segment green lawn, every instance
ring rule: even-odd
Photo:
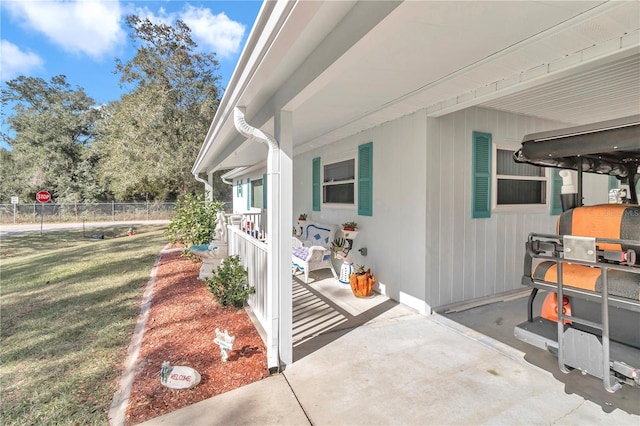
[[[118,383],[127,348],[139,311],[139,304],[155,258],[166,242],[162,226],[140,226],[132,237],[126,235],[127,227],[94,229],[83,238],[82,231],[48,233],[2,238],[0,250],[1,309],[0,384],[1,391],[0,418],[3,425],[65,425],[108,424],[107,412]],[[93,234],[104,234],[105,240],[89,238]]]

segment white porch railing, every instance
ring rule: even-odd
[[[267,256],[268,248],[266,243],[262,242],[240,228],[233,226],[228,226],[228,255],[239,255],[241,264],[247,269],[248,275],[248,284],[256,289],[255,294],[248,296],[248,303],[264,330],[269,334],[270,328],[270,323],[267,318]]]
[[[229,218],[229,223],[240,227],[245,232],[256,238],[264,241],[267,237],[267,231],[266,227],[267,223],[267,217],[266,219],[267,211],[262,209],[262,212],[256,213],[251,213],[231,214],[226,216]]]

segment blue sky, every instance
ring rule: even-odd
[[[79,86],[99,104],[119,99],[121,92],[118,81],[119,76],[114,74],[116,57],[126,61],[135,54],[127,33],[125,19],[127,15],[135,14],[142,18],[148,18],[152,21],[173,24],[179,18],[191,28],[193,39],[203,51],[215,52],[220,65],[221,85],[226,87],[261,6],[261,1],[238,0],[234,1],[177,1],[63,0],[1,0],[0,5],[0,79],[2,83],[22,75],[42,78],[48,82],[52,76],[63,74],[67,76],[67,82],[73,87]]]

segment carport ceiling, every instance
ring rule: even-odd
[[[367,13],[367,3],[301,2],[295,7],[317,9],[303,25],[287,28],[287,23],[269,47],[270,52],[282,52],[278,58],[269,57],[259,65],[238,97],[237,105],[247,106],[247,121],[269,133],[274,132],[273,114],[279,107],[292,112],[294,153],[298,154],[423,109],[433,117],[476,105],[549,119],[568,124],[583,124],[640,113],[640,2],[569,1],[565,2],[406,1],[393,8],[378,22]],[[265,148],[247,141],[217,165],[218,169],[252,165],[265,155]],[[228,121],[224,133],[214,136],[216,143],[237,143],[237,135]],[[361,27],[372,26],[356,39],[348,39],[354,23]],[[345,34],[344,41],[336,40],[335,34]]]
[[[303,102],[293,101],[295,140],[301,145],[298,152],[331,142],[423,108],[433,117],[453,110],[438,107],[471,96],[465,106],[479,105],[574,124],[581,124],[640,113],[640,53],[629,52],[597,63],[581,64],[580,52],[621,37],[640,38],[640,2],[630,2],[601,6],[601,2],[452,2],[408,1],[401,5],[335,62],[306,89]],[[476,94],[540,68],[552,66],[568,59],[576,63],[570,71],[549,77],[547,82],[506,95],[498,92],[486,102]]]

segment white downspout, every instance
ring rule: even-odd
[[[209,195],[210,200],[213,201],[213,190],[212,186],[208,181],[203,179],[199,177],[197,173],[192,174],[197,182],[198,181],[204,184],[205,186],[205,190]]]
[[[267,330],[267,361],[269,369],[278,369],[281,364],[279,347],[280,343],[280,284],[279,279],[280,273],[277,255],[281,250],[281,243],[280,239],[282,234],[277,218],[279,214],[280,198],[280,174],[279,145],[273,136],[269,135],[247,123],[243,107],[234,107],[234,123],[237,131],[248,139],[257,141],[267,146],[268,150],[267,159],[267,186],[269,190],[269,204],[267,243],[268,248],[267,275],[267,314],[270,330]]]

